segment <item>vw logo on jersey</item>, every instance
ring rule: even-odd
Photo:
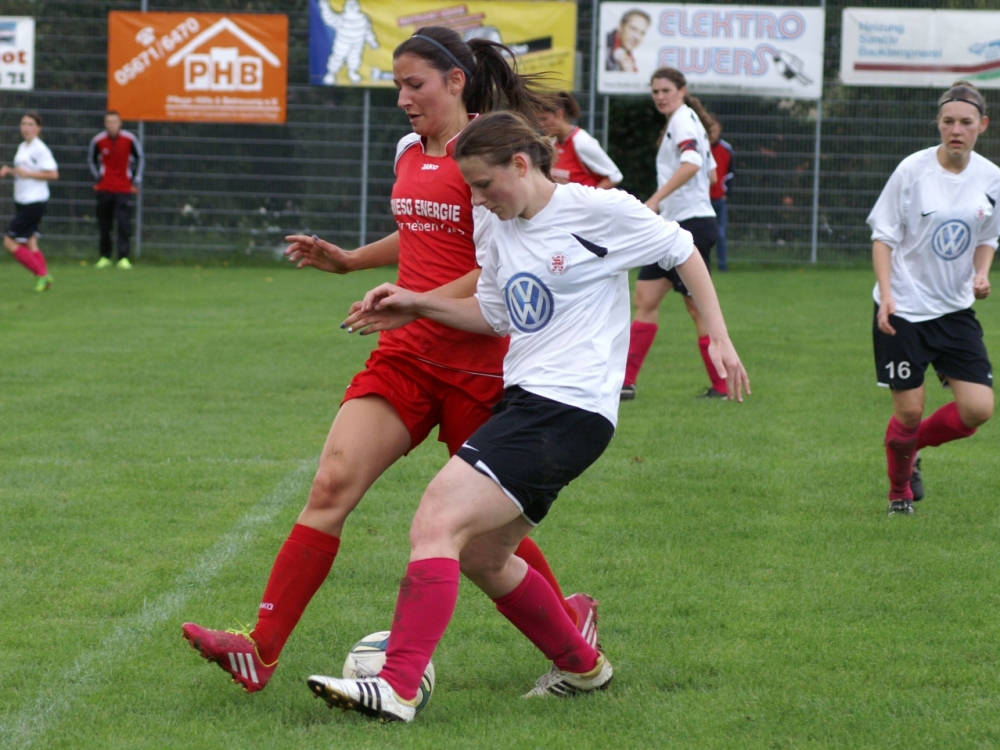
[[[947,261],[953,260],[959,257],[968,249],[971,244],[972,233],[969,227],[965,222],[958,220],[951,220],[938,227],[932,238],[932,249],[937,256]]]
[[[525,333],[534,333],[545,327],[551,319],[554,311],[554,304],[552,293],[540,279],[529,273],[523,272],[514,275],[508,281],[504,290],[504,296],[510,320],[517,329]]]

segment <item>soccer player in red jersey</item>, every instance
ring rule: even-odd
[[[561,91],[554,95],[548,108],[539,115],[539,121],[546,133],[553,137],[558,159],[552,168],[552,179],[559,184],[576,183],[604,189],[614,187],[622,181],[623,175],[594,137],[574,123],[581,114],[579,105],[569,92]]]
[[[250,693],[262,689],[273,674],[281,650],[309,602],[331,570],[346,518],[379,476],[439,426],[439,437],[453,456],[469,436],[488,419],[503,393],[502,361],[507,349],[507,339],[458,331],[427,319],[396,330],[383,332],[364,369],[351,382],[325,444],[307,503],[276,559],[260,605],[256,626],[249,633],[207,629],[189,622],[182,627],[184,635],[203,657],[218,664]],[[399,90],[398,105],[407,113],[414,131],[399,142],[396,159],[396,180],[390,201],[399,231],[349,253],[315,237],[291,236],[287,256],[299,264],[338,274],[398,263],[398,285],[419,293],[444,287],[436,293],[456,297],[473,296],[479,274],[471,193],[450,154],[450,145],[475,114],[506,106],[535,117],[544,103],[529,77],[519,76],[507,60],[510,49],[482,38],[465,43],[454,30],[427,26],[394,50],[394,80]],[[586,639],[596,644],[596,603],[583,593],[565,599],[539,548],[527,538],[516,553],[547,580]]]

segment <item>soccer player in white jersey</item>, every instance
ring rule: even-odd
[[[716,215],[711,203],[709,189],[714,179],[715,164],[707,132],[712,120],[699,101],[687,93],[686,78],[674,68],[659,68],[651,77],[652,97],[657,110],[668,119],[660,138],[656,162],[658,190],[646,201],[647,207],[669,220],[676,221],[692,235],[707,268],[710,264],[710,251],[717,241]],[[635,316],[630,333],[630,343],[622,399],[634,398],[638,374],[658,331],[658,312],[663,298],[672,288],[684,295],[686,307],[696,327],[699,350],[711,384],[700,396],[708,398],[726,398],[726,379],[716,370],[708,353],[709,336],[698,310],[677,273],[652,263],[640,270],[635,290]]]
[[[13,255],[15,259],[36,277],[35,291],[43,292],[51,288],[52,278],[48,273],[46,260],[38,245],[39,227],[45,212],[50,195],[48,181],[58,180],[58,166],[50,150],[39,137],[41,130],[41,117],[37,112],[29,111],[21,118],[20,129],[23,141],[18,147],[12,166],[6,165],[0,166],[0,178],[14,177],[15,216],[10,221],[3,239],[4,247]]]
[[[376,678],[350,680],[314,675],[309,687],[331,705],[352,709],[383,720],[412,721],[420,678],[451,618],[458,594],[459,568],[494,601],[498,609],[554,664],[527,696],[566,696],[607,688],[613,670],[603,652],[583,639],[542,578],[514,554],[519,543],[546,515],[559,492],[600,456],[613,436],[625,366],[629,320],[628,269],[654,262],[679,271],[699,309],[711,339],[711,356],[726,376],[729,396],[741,401],[750,384],[728,334],[709,274],[688,232],[652,213],[627,193],[552,182],[550,170],[555,156],[550,142],[518,115],[504,112],[481,116],[461,133],[453,153],[476,203],[496,215],[481,254],[482,271],[474,298],[449,299],[385,284],[372,291],[345,323],[350,329],[390,327],[419,315],[459,329],[511,338],[504,364],[505,396],[488,422],[473,433],[426,489],[412,525],[410,563],[401,584],[384,667]]]
[[[910,155],[895,168],[867,220],[872,230],[875,287],[874,352],[878,385],[892,389],[893,410],[884,439],[890,484],[888,514],[913,514],[912,502],[924,496],[917,451],[971,435],[993,415],[992,369],[972,304],[990,294],[989,272],[1000,234],[1000,168],[973,151],[977,140],[988,126],[985,99],[971,83],[958,82],[939,99],[937,121],[942,143]],[[940,381],[954,393],[954,399],[923,420],[925,397],[924,375],[928,365],[933,365]]]

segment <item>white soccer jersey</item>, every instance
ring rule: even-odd
[[[29,142],[22,142],[18,147],[13,163],[15,167],[23,167],[33,172],[54,171],[58,169],[57,164],[50,150],[38,137]],[[28,178],[14,177],[14,202],[22,204],[28,204],[48,201],[50,195],[48,181]]]
[[[692,218],[715,217],[709,196],[710,172],[715,165],[706,131],[694,110],[682,104],[671,116],[656,158],[657,184],[661,188],[684,163],[694,164],[700,168],[694,176],[660,203],[659,208],[660,215],[669,220],[680,221]]]
[[[891,285],[899,316],[911,322],[921,322],[971,307],[973,303],[974,251],[977,246],[988,245],[996,249],[1000,232],[1000,213],[996,205],[1000,197],[1000,168],[974,152],[962,173],[954,174],[940,166],[936,146],[912,154],[899,164],[889,179],[867,220],[872,230],[872,240],[882,241],[892,248]],[[872,295],[880,303],[880,291],[877,282]]]
[[[629,341],[630,308],[627,270],[656,262],[668,270],[688,259],[694,248],[691,234],[651,212],[635,198],[619,190],[606,191],[571,183],[557,186],[550,202],[532,219],[515,218],[504,222],[494,219],[477,292],[483,315],[498,334],[510,334],[510,346],[503,365],[505,387],[518,386],[537,395],[599,414],[615,425]]]

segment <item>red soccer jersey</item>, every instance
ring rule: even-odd
[[[714,200],[718,200],[726,196],[728,177],[731,171],[732,153],[732,148],[725,140],[720,140],[711,146],[711,152],[716,161],[717,167],[717,179],[716,183],[710,186],[710,199]]]
[[[138,187],[141,183],[144,166],[144,156],[138,139],[129,131],[121,130],[115,138],[110,137],[106,131],[97,134],[90,143],[88,154],[88,165],[97,183],[96,190],[117,193],[131,193],[133,186]]]
[[[578,155],[574,143],[574,138],[581,129],[576,126],[563,143],[555,139],[555,146],[558,156],[557,160],[552,169],[553,175],[572,183],[576,183],[596,188],[602,177],[593,173],[583,164]]]
[[[397,222],[400,244],[398,285],[415,292],[426,292],[457,279],[478,268],[474,243],[471,193],[452,157],[425,155],[421,141],[411,136],[412,142],[396,160],[396,181],[392,189],[391,208]],[[501,375],[508,339],[463,332],[426,319],[422,319],[401,328],[380,333],[379,348],[388,351],[398,351],[432,363],[467,372]]]

